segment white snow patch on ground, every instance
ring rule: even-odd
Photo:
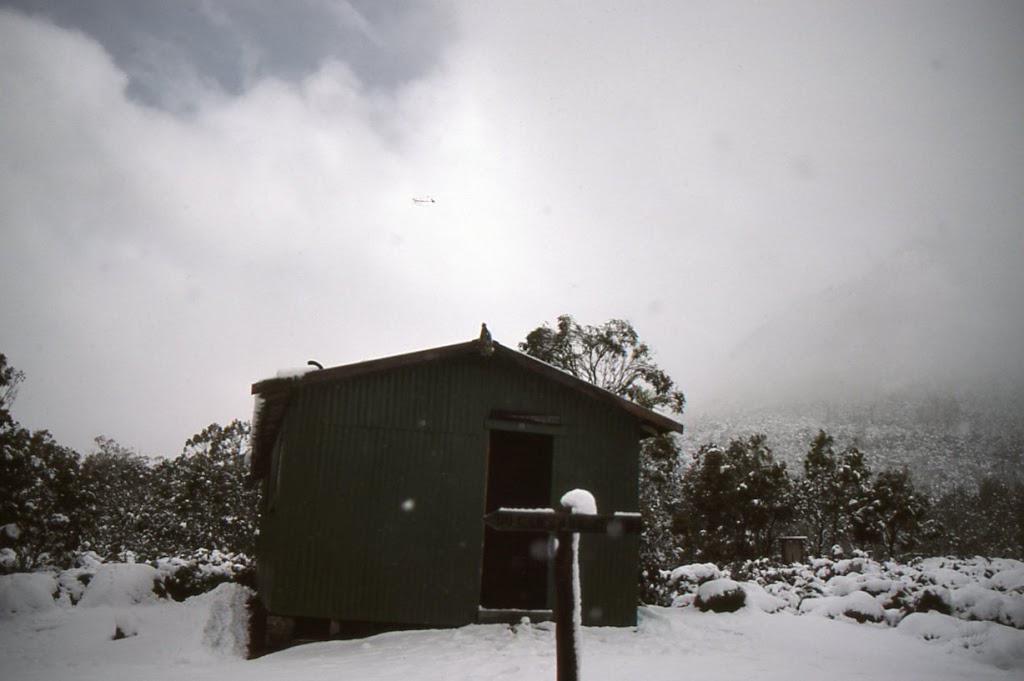
[[[747,595],[747,605],[733,614],[701,613],[695,608],[640,608],[638,628],[581,628],[582,674],[587,681],[640,678],[651,681],[697,678],[709,680],[776,681],[817,678],[840,681],[880,678],[902,681],[1003,680],[1024,678],[1024,632],[1006,624],[1024,624],[1024,595],[1015,589],[1020,561],[977,559],[936,559],[906,566],[860,559],[785,569],[780,575],[792,581],[695,583],[710,575],[724,576],[713,564],[691,566],[677,571],[678,583],[690,582],[693,596],[700,587],[709,593],[737,584]],[[355,678],[371,681],[541,680],[555,678],[554,627],[550,624],[472,625],[458,629],[392,633],[362,640],[303,645],[253,661],[243,660],[247,641],[246,602],[251,592],[231,583],[181,603],[157,598],[152,592],[153,567],[113,564],[90,567],[96,574],[86,589],[78,577],[89,571],[72,570],[55,577],[51,572],[0,576],[0,679],[71,681],[181,681],[268,681],[289,678],[313,681]],[[948,593],[956,618],[932,612],[908,614],[886,603],[900,587],[914,594],[925,588]],[[92,607],[71,606],[76,593],[92,599]],[[936,570],[947,569],[972,576],[971,584]],[[951,586],[936,586],[946,575]],[[967,621],[983,615],[993,621]],[[878,624],[853,622],[878,618]]]
[[[247,643],[247,625],[244,605],[248,590],[237,585],[222,585],[213,591],[183,602],[162,601],[124,606],[62,607],[3,619],[0,623],[0,678],[23,681],[44,680],[139,680],[217,678],[228,681],[237,673],[240,680],[245,678],[241,667],[224,677],[225,663],[240,662]],[[123,638],[114,639],[119,629]]]
[[[361,640],[302,645],[252,661],[240,659],[233,636],[215,637],[237,626],[237,587],[223,588],[180,604],[170,601],[119,608],[57,608],[0,620],[0,651],[4,678],[26,681],[182,681],[252,681],[365,679],[369,681],[480,681],[536,681],[555,678],[554,638],[552,625],[475,625],[458,629],[392,633]],[[924,615],[918,629],[913,615],[898,629],[787,614],[768,615],[750,607],[732,614],[701,613],[693,609],[640,608],[638,628],[583,628],[586,681],[619,681],[638,677],[648,681],[676,681],[681,677],[715,681],[787,681],[814,678],[844,681],[878,678],[905,681],[1005,681],[1019,679],[1024,662],[1015,651],[1024,651],[1020,632],[997,625]],[[118,615],[134,616],[138,634],[121,640],[111,640]],[[236,613],[225,620],[223,608]]]
[[[928,642],[941,649],[948,655],[964,654],[977,660],[1004,670],[1024,671],[1024,632],[991,622],[968,621],[934,612],[910,614],[899,623],[897,630]]]

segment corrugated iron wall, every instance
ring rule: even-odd
[[[486,424],[491,411],[497,409],[558,415],[563,434],[554,438],[552,504],[567,490],[581,486],[595,493],[601,512],[637,509],[637,426],[631,417],[608,404],[492,357],[472,357],[392,369],[335,383],[301,385],[293,397],[275,450],[271,476],[281,473],[277,496],[269,499],[261,536],[261,592],[269,609],[280,614],[353,620],[449,626],[474,622],[478,604],[488,435]],[[581,549],[586,623],[625,626],[635,621],[636,585],[636,539],[586,536]]]

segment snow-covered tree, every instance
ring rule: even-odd
[[[927,551],[934,554],[968,556],[980,555],[1024,559],[1024,482],[991,475],[981,480],[977,487],[967,486],[956,488],[942,495],[933,505],[931,514],[938,529],[928,540]]]
[[[0,353],[0,548],[10,548],[17,557],[16,568],[29,569],[42,565],[63,563],[77,546],[81,527],[78,487],[79,454],[56,443],[46,430],[30,432],[15,421],[9,411],[24,374],[8,365],[6,357]]]
[[[153,470],[149,459],[130,448],[122,445],[111,439],[102,436],[95,438],[97,449],[86,457],[81,464],[81,495],[86,522],[82,537],[83,547],[94,551],[105,559],[114,559],[128,551],[147,558],[156,558],[152,537],[159,528],[154,526],[153,516],[161,501],[154,496]]]
[[[642,444],[640,463],[639,503],[644,512],[645,518],[639,549],[641,600],[646,603],[667,605],[668,591],[657,577],[660,571],[678,562],[680,538],[672,518],[680,502],[682,475],[679,462],[680,450],[677,438],[671,434],[646,439]]]
[[[562,314],[553,328],[546,323],[530,332],[519,346],[521,351],[646,408],[681,414],[685,404],[684,394],[675,387],[675,382],[655,363],[653,350],[644,342],[629,321],[613,319],[599,326],[581,325],[570,315]],[[681,475],[681,445],[674,435],[662,435],[642,442],[640,461],[640,505],[646,517],[640,543],[640,596],[647,602],[657,602],[658,585],[652,577],[674,561],[678,538],[673,530],[672,512],[678,501]]]
[[[5,355],[0,352],[0,431],[14,427],[14,421],[9,410],[16,397],[18,389],[25,377],[24,373],[9,365]]]
[[[629,321],[613,319],[599,326],[579,325],[570,314],[558,316],[555,329],[545,324],[531,331],[519,346],[521,351],[566,371],[575,376],[650,409],[665,409],[681,415],[685,404],[684,394],[675,388],[675,382],[653,361],[653,350],[640,337]]]
[[[17,554],[20,568],[29,569],[46,564],[63,565],[78,545],[81,528],[79,509],[79,457],[77,453],[56,443],[47,431],[33,432],[16,426],[0,432],[0,526],[3,530],[3,542]]]
[[[214,423],[187,441],[180,457],[159,463],[154,472],[154,483],[166,510],[157,521],[162,528],[161,549],[166,554],[175,555],[205,548],[226,551],[252,553],[257,529],[258,489],[249,479],[247,461],[249,446],[250,423],[236,420],[224,426]]]
[[[808,549],[812,555],[823,555],[832,545],[839,544],[847,549],[852,548],[852,534],[855,518],[868,501],[871,473],[861,452],[853,445],[837,456],[833,448],[834,438],[820,430],[812,442],[803,462],[804,475],[795,483],[797,526],[809,539]]]
[[[694,456],[692,464],[683,476],[682,489],[682,503],[677,512],[677,526],[686,534],[687,548],[695,559],[724,562],[774,555],[778,537],[782,534],[792,516],[792,484],[784,463],[775,461],[765,435],[759,433],[746,440],[735,439],[724,449],[714,444],[703,445]]]
[[[884,470],[877,474],[871,486],[869,503],[858,511],[855,522],[855,534],[860,540],[879,544],[887,557],[896,558],[901,551],[912,548],[921,540],[929,509],[929,500],[925,495],[916,492],[908,472],[904,470]]]

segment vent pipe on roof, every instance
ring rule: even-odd
[[[491,334],[487,328],[486,323],[482,323],[479,339],[480,345],[480,351],[482,355],[489,356],[493,354],[494,350],[494,343]]]

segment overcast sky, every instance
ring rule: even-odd
[[[1021,366],[1024,326],[1024,2],[394,2],[159,0],[19,0],[0,10],[0,350],[27,375],[13,413],[28,428],[44,428],[84,454],[101,433],[151,455],[175,455],[186,438],[210,423],[251,416],[250,383],[312,358],[330,366],[472,339],[486,320],[497,341],[513,347],[530,329],[567,311],[586,323],[629,318],[688,396],[691,410],[730,390],[729,377],[798,375],[802,338],[815,337],[816,366],[846,367],[864,376],[858,361],[879,362],[889,380],[919,354],[933,358],[922,367],[984,361],[989,370]]]

